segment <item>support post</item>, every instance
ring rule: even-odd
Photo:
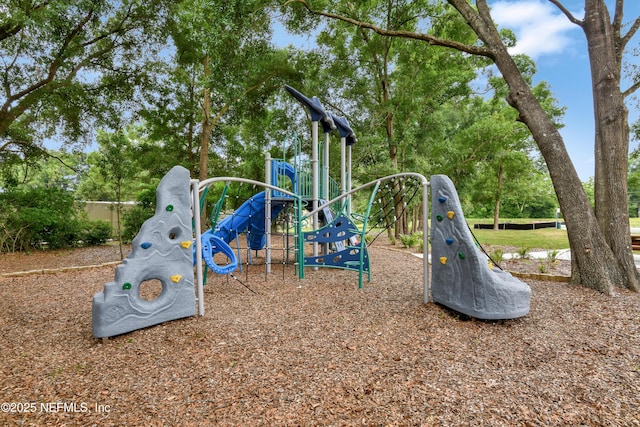
[[[428,260],[429,253],[428,249],[429,235],[429,222],[428,224],[429,214],[428,210],[429,204],[429,182],[423,181],[422,186],[423,228],[423,264],[424,286],[424,294],[423,298],[425,304],[429,302],[430,297],[429,274],[429,258]]]
[[[192,210],[195,233],[196,261],[197,294],[198,309],[198,313],[200,316],[204,316],[204,303],[203,280],[202,257],[201,227],[200,220],[199,186],[198,180],[191,180]]]
[[[266,273],[271,273],[271,217],[272,213],[271,196],[271,191],[268,186],[265,190],[265,235],[266,239],[265,256]],[[267,150],[265,157],[265,182],[269,185],[276,185],[277,183],[271,183],[272,163],[270,154]]]
[[[312,167],[312,208],[314,211],[312,218],[312,223],[314,231],[318,229],[319,217],[317,212],[319,195],[318,170],[318,121],[312,121],[312,161],[311,159]],[[318,256],[318,243],[313,241],[313,257]],[[317,271],[317,266],[313,268]]]

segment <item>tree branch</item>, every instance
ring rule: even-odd
[[[20,23],[12,26],[11,22],[8,22],[1,26],[0,27],[0,42],[6,39],[14,36],[21,31],[24,27],[22,23]],[[33,12],[42,9],[48,5],[50,1],[46,1],[42,3],[31,8],[25,12],[26,17],[30,17]]]
[[[561,4],[559,0],[548,0],[548,1],[556,6],[569,20],[571,22],[581,27],[583,26],[584,22],[574,17],[572,13],[562,4]]]
[[[622,96],[625,98],[629,96],[634,93],[634,92],[640,88],[640,80],[638,80],[632,85],[624,91],[622,92]]]
[[[623,51],[628,43],[635,35],[640,27],[640,17],[636,18],[628,32],[623,36],[621,37],[620,42],[620,50]]]
[[[6,112],[12,103],[17,100],[25,97],[28,95],[52,82],[56,75],[56,74],[62,63],[62,57],[73,39],[78,35],[80,31],[93,16],[93,11],[90,11],[81,22],[78,23],[69,34],[65,37],[64,41],[55,57],[49,66],[48,72],[46,77],[19,92],[7,97],[6,101],[1,111]]]
[[[427,34],[398,30],[391,30],[383,29],[372,24],[329,12],[320,11],[312,9],[306,0],[289,0],[283,5],[285,6],[291,3],[300,3],[312,14],[326,17],[348,23],[361,28],[365,28],[373,31],[382,36],[407,38],[417,40],[424,41],[432,45],[452,48],[469,54],[483,56],[493,59],[493,52],[485,47],[469,45],[450,40],[438,38]]]

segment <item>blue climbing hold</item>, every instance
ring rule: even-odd
[[[144,242],[139,245],[143,248],[141,249],[147,249],[152,246],[152,243],[150,242]]]
[[[439,202],[442,203],[446,202],[447,198],[444,196],[440,196],[438,199]]]
[[[454,239],[452,238],[446,238],[445,241],[448,244],[446,245],[450,245],[454,243]]]

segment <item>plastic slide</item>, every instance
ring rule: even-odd
[[[249,248],[253,250],[258,250],[263,248],[265,244],[265,192],[263,191],[253,196],[244,202],[236,211],[219,222],[213,234],[228,243],[235,239],[237,235],[246,232],[248,237]],[[272,203],[272,218],[276,217],[284,207],[284,203]]]
[[[203,259],[209,268],[216,274],[229,274],[236,270],[238,263],[236,255],[231,247],[219,237],[211,233],[211,229],[201,235]],[[218,265],[214,259],[214,255],[219,252],[223,253],[230,261],[225,265]]]
[[[279,175],[285,176],[289,178],[293,185],[293,191],[298,194],[298,188],[295,168],[290,164],[284,161],[272,160],[271,177],[271,182],[275,185],[279,185],[278,179]],[[275,197],[283,197],[284,193],[274,190],[272,194]]]

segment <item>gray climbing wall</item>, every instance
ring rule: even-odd
[[[451,180],[446,175],[436,175],[431,177],[432,204],[431,233],[432,257],[432,277],[431,292],[434,301],[464,314],[481,319],[510,319],[524,316],[529,313],[531,291],[528,285],[516,278],[492,265],[491,261],[476,245],[464,218],[457,192]]]
[[[195,315],[195,297],[192,246],[192,217],[190,203],[190,178],[188,170],[178,165],[169,171],[161,181],[156,190],[157,203],[155,215],[146,221],[132,243],[132,251],[115,272],[115,279],[105,285],[103,291],[94,295],[92,309],[93,336],[100,338],[114,336],[167,321]],[[155,279],[161,282],[162,289],[155,300],[142,299],[140,295],[140,284]]]

